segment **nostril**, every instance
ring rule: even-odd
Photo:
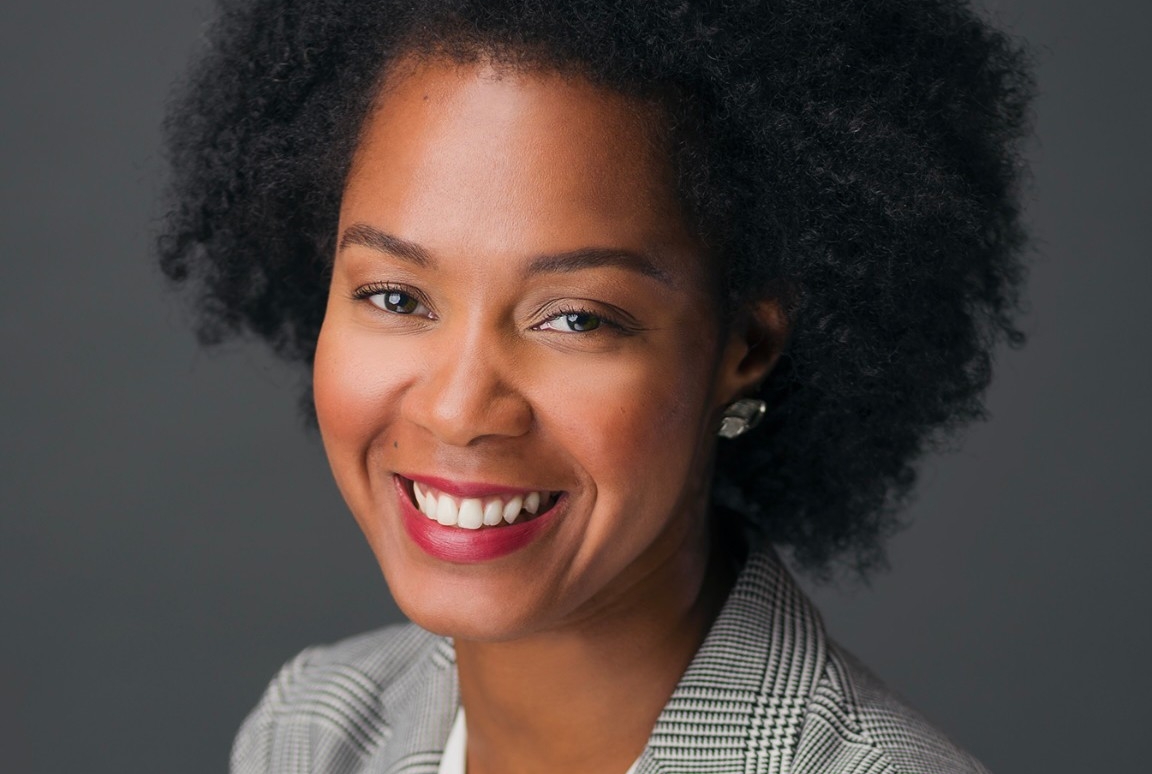
[[[529,405],[521,396],[506,390],[498,391],[486,389],[481,385],[461,387],[454,391],[442,391],[428,401],[414,401],[409,408],[409,419],[424,427],[445,443],[455,446],[466,446],[484,437],[517,437],[526,434],[532,426],[533,414]]]

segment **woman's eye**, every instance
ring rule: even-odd
[[[600,327],[605,322],[602,318],[594,314],[586,312],[572,312],[560,314],[548,320],[540,327],[544,329],[573,333],[580,333],[593,331]]]
[[[423,307],[419,300],[410,294],[396,290],[388,290],[372,294],[368,297],[372,304],[386,311],[398,314],[409,315],[418,313]]]

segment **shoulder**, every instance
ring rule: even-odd
[[[829,640],[824,668],[812,694],[795,758],[795,772],[847,771],[877,774],[988,774],[987,768],[959,747],[889,689],[864,665],[849,652]]]
[[[796,583],[771,548],[751,554],[716,621],[657,721],[639,774],[736,771],[810,774],[989,774],[983,767],[899,699],[853,657],[828,638],[819,612]]]
[[[308,770],[321,761],[329,771],[351,770],[386,740],[389,734],[388,699],[407,684],[423,682],[421,673],[446,668],[452,663],[452,647],[444,638],[433,635],[409,623],[376,630],[328,645],[306,648],[282,667],[241,727],[232,749],[232,774]]]

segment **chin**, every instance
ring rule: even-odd
[[[459,577],[445,577],[438,573],[411,574],[403,580],[388,581],[396,605],[411,621],[427,631],[460,640],[493,642],[515,640],[540,629],[539,610],[529,599],[517,598],[478,579],[470,581]]]

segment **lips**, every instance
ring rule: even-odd
[[[428,477],[412,478],[396,475],[395,480],[406,532],[420,548],[433,557],[451,562],[470,563],[495,559],[523,548],[536,539],[554,520],[567,501],[562,491],[509,489],[479,484],[466,484]]]

